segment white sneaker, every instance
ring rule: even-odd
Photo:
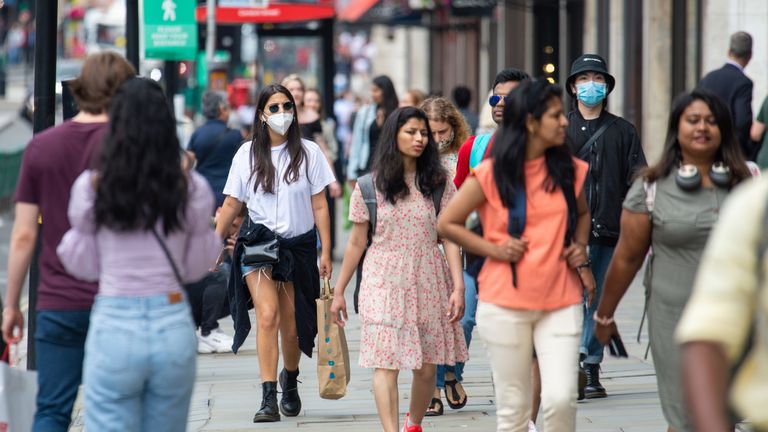
[[[225,353],[232,352],[233,339],[222,331],[219,327],[211,331],[211,333],[207,336],[198,335],[198,353],[202,354],[213,353]]]
[[[529,419],[528,428],[528,432],[538,432],[538,431],[534,422],[530,420]]]

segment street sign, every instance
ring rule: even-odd
[[[188,0],[143,0],[145,45],[145,57],[149,58],[169,60],[194,60],[196,56],[198,40],[197,31],[197,24],[195,20],[195,2]]]

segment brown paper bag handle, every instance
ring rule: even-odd
[[[333,290],[331,287],[329,278],[324,278],[323,280],[323,284],[322,297],[326,297],[331,298],[333,297]]]

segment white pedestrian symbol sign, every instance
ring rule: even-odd
[[[164,12],[163,17],[163,21],[176,21],[176,14],[175,10],[177,6],[174,0],[163,0],[163,1],[161,6]]]

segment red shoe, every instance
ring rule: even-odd
[[[410,413],[407,413],[406,416],[405,423],[402,429],[401,428],[401,432],[423,432],[422,426],[418,425],[410,425],[409,423],[410,417]]]

